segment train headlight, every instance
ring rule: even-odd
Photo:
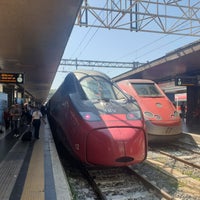
[[[150,112],[144,112],[144,117],[147,118],[154,118],[154,114]]]
[[[128,120],[137,120],[142,118],[141,112],[139,111],[134,111],[127,113],[127,115],[126,116]]]
[[[162,119],[160,115],[154,115],[154,118],[157,120],[161,120]]]
[[[99,121],[102,119],[100,117],[95,114],[91,112],[80,112],[81,115],[84,120],[89,121]]]

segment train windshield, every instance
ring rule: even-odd
[[[163,96],[154,84],[155,83],[132,83],[132,85],[135,90],[139,96],[157,97],[161,97]]]
[[[97,100],[115,100],[126,99],[126,97],[117,87],[113,86],[112,82],[110,82],[103,78],[99,76],[87,76],[86,78],[82,79],[80,83],[86,95],[89,100],[99,99]]]

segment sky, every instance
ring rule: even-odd
[[[125,62],[139,62],[144,63],[152,61],[161,57],[170,52],[174,50],[182,47],[198,40],[198,37],[186,36],[175,35],[169,34],[141,32],[133,32],[126,30],[112,30],[93,28],[89,28],[74,26],[63,55],[63,59],[93,60],[102,61]],[[102,71],[112,78],[113,77],[131,69],[107,68],[93,68],[84,68],[86,69]],[[63,81],[67,73],[57,72],[55,78],[51,87],[51,89],[57,89]],[[59,66],[59,70],[75,71],[75,67]]]

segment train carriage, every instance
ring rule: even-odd
[[[85,164],[93,166],[99,165],[104,166],[124,166],[131,165],[142,162],[146,158],[147,152],[147,141],[143,116],[140,109],[137,104],[133,99],[129,99],[120,89],[113,84],[108,76],[99,72],[93,71],[76,71],[68,74],[63,83],[49,101],[48,104],[49,115],[53,120],[57,130],[56,135],[68,150],[77,158]]]

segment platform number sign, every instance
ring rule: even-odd
[[[175,80],[175,85],[178,86],[194,86],[198,84],[198,82],[197,77],[190,77],[184,76],[186,77],[177,77]]]
[[[23,84],[24,82],[24,74],[22,73],[0,73],[0,83],[8,83],[19,84]]]

